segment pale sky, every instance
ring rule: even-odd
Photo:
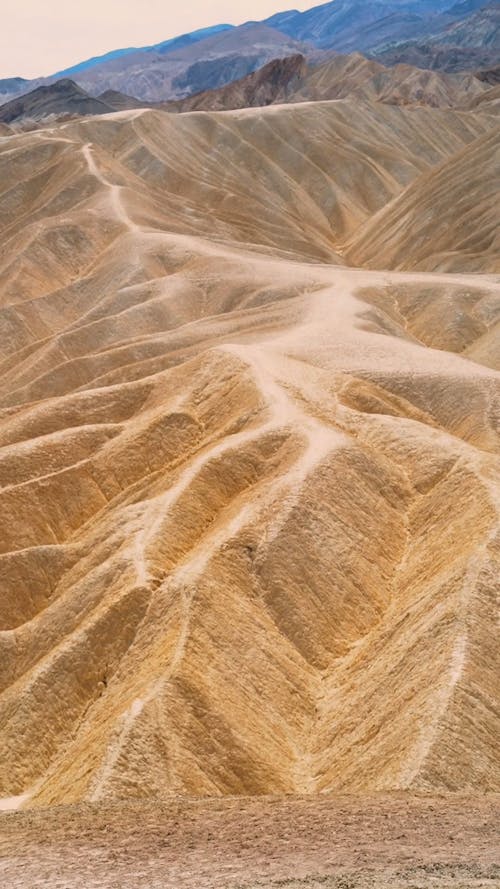
[[[90,57],[118,48],[153,44],[189,31],[221,23],[239,24],[251,19],[260,20],[276,12],[291,9],[306,9],[318,4],[319,0],[228,0],[0,0],[0,77],[17,76],[31,77],[48,75]]]

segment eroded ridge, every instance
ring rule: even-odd
[[[495,640],[499,546],[499,284],[494,274],[439,271],[369,271],[346,267],[343,243],[426,173],[483,136],[491,123],[475,115],[366,108],[363,117],[342,102],[170,119],[154,112],[123,113],[8,138],[0,146],[1,289],[0,420],[0,738],[2,807],[136,796],[310,793],[337,791],[499,789],[497,655]],[[357,193],[349,180],[347,117],[358,132],[356,163],[366,185]],[[405,161],[390,141],[396,123]],[[250,174],[258,158],[261,180]]]

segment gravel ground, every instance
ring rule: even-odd
[[[121,802],[42,809],[6,814],[0,817],[0,887],[7,889],[218,889],[320,889],[428,889],[472,887],[479,889],[500,888],[500,796],[472,797],[396,796],[294,798],[177,799],[164,802]]]

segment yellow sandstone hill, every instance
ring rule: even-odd
[[[500,295],[498,245],[492,236],[495,118],[480,113],[414,109],[338,101],[181,116],[137,109],[0,139],[0,794],[2,807],[173,794],[316,793],[331,790],[500,790],[497,612],[499,565]]]

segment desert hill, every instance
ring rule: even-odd
[[[498,203],[500,196],[500,127],[496,127],[435,169],[423,174],[402,194],[368,221],[363,229],[357,232],[349,258],[353,263],[372,267],[433,270],[439,269],[480,271],[486,267],[491,271],[500,272],[500,233],[498,223]]]
[[[0,106],[0,122],[9,124],[28,119],[36,121],[50,116],[59,117],[63,115],[83,116],[87,115],[106,114],[114,110],[113,106],[105,104],[102,100],[93,98],[72,81],[68,79],[61,79],[50,85],[38,87],[33,91]]]
[[[158,111],[125,112],[64,126],[16,141],[5,156],[4,174],[10,184],[0,205],[0,219],[4,224],[0,262],[0,286],[10,299],[17,293],[40,295],[41,288],[53,286],[54,277],[62,284],[79,275],[81,256],[89,260],[103,249],[102,238],[113,238],[116,219],[106,222],[101,211],[88,215],[87,201],[100,186],[93,165],[103,151],[104,176],[115,186],[109,193],[115,202],[121,193],[136,224],[187,235],[192,233],[231,242],[253,244],[314,260],[341,261],[338,251],[361,224],[390,201],[423,172],[440,163],[495,126],[494,118],[446,110],[433,112],[421,107],[406,112],[401,108],[345,101],[239,111],[227,116],[214,114],[168,115]],[[80,198],[69,228],[75,185]],[[77,133],[76,142],[67,135],[69,125]],[[15,177],[26,178],[26,185],[15,184]],[[59,210],[41,223],[53,206]],[[66,212],[64,228],[58,216]]]
[[[178,115],[146,110],[123,111],[11,136],[0,142],[0,541],[0,722],[2,806],[184,794],[215,795],[334,791],[499,789],[496,603],[500,551],[498,413],[500,391],[498,254],[487,237],[495,118],[487,114],[399,107],[346,100]],[[460,204],[464,227],[427,228],[426,193],[441,187],[444,221],[457,214],[457,194],[473,168],[477,211]],[[390,234],[384,271],[349,267],[351,250],[366,251],[366,265],[372,265],[371,217]],[[401,249],[390,225],[405,206],[409,225],[400,229]],[[432,272],[412,269],[428,263],[419,237],[432,239]],[[411,271],[398,270],[402,249],[413,256]]]
[[[431,72],[403,64],[390,68],[355,53],[349,56],[339,56],[312,70],[306,83],[295,94],[295,101],[342,98],[350,96],[372,101],[377,101],[400,105],[415,104],[427,105],[431,107],[458,107],[471,98],[482,95],[482,86],[472,74],[460,74],[450,75],[440,72]]]
[[[172,112],[213,111],[264,106],[276,103],[314,101],[344,98],[353,98],[399,105],[427,105],[431,107],[476,107],[492,91],[490,83],[471,74],[448,75],[399,65],[392,68],[385,67],[358,54],[330,58],[321,64],[310,65],[301,54],[273,60],[258,70],[218,89],[201,92],[182,100],[164,103],[149,103],[115,90],[108,90],[94,98],[71,80],[63,80],[36,89],[0,107],[0,121],[19,124],[34,123],[49,119],[52,123],[66,118],[150,107]]]
[[[300,55],[274,60],[256,72],[218,89],[199,93],[177,102],[167,103],[163,107],[170,111],[225,110],[281,103],[353,98],[399,105],[427,105],[431,107],[466,107],[476,99],[480,101],[491,85],[470,74],[447,74],[419,69],[406,65],[388,67],[355,53],[350,55],[337,55],[318,65],[311,65]]]
[[[497,113],[500,109],[500,84],[488,90],[471,101],[469,107],[472,109],[482,111],[488,113]]]
[[[181,100],[165,103],[162,107],[171,112],[234,110],[240,108],[258,107],[287,101],[303,83],[308,74],[308,66],[303,55],[298,54],[280,59],[274,59],[256,71],[215,90],[205,90]]]
[[[96,97],[109,108],[115,111],[137,109],[147,107],[147,103],[142,102],[134,97],[114,90],[108,90]]]

